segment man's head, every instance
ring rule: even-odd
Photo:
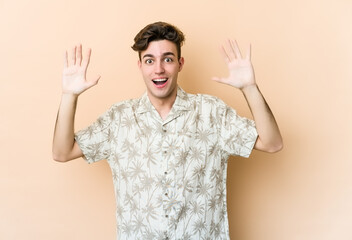
[[[181,47],[185,39],[184,34],[176,27],[170,24],[163,22],[157,22],[150,24],[145,27],[135,36],[134,40],[135,44],[131,48],[139,53],[139,58],[141,61],[141,52],[147,49],[150,42],[154,41],[163,40],[167,40],[173,42],[176,46],[178,56],[177,57],[179,60],[181,57]]]
[[[139,58],[138,65],[141,71],[144,81],[146,85],[149,99],[154,103],[161,100],[164,102],[172,102],[175,100],[177,92],[177,83],[178,73],[182,70],[184,63],[184,59],[181,55],[181,46],[184,40],[184,36],[182,32],[175,27],[169,24],[161,22],[155,22],[157,23],[150,24],[140,31],[135,38],[135,43],[132,48],[139,53]]]

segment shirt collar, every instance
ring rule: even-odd
[[[174,103],[170,112],[171,113],[175,114],[179,112],[180,111],[187,111],[191,110],[191,103],[190,103],[188,94],[180,87],[178,85],[177,90],[177,94],[176,99]],[[155,110],[155,109],[150,100],[147,94],[147,92],[146,91],[140,99],[137,107],[136,112],[140,114],[147,112],[149,112]]]

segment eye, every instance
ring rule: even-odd
[[[145,63],[148,64],[152,64],[153,62],[153,60],[152,59],[149,59],[145,60]]]
[[[171,58],[165,58],[164,61],[167,62],[173,62],[173,59]]]

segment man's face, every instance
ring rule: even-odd
[[[166,40],[159,40],[150,42],[147,49],[141,52],[141,59],[138,63],[140,69],[147,88],[148,95],[151,101],[156,100],[161,100],[165,101],[169,100],[173,101],[176,96],[177,92],[177,80],[178,74],[182,69],[184,62],[183,58],[178,59],[176,46],[173,42]]]

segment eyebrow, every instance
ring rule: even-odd
[[[174,56],[176,55],[172,52],[166,52],[162,54],[162,56],[166,56],[170,55]],[[147,57],[151,57],[154,58],[154,55],[150,54],[145,54],[143,57],[143,59]]]

